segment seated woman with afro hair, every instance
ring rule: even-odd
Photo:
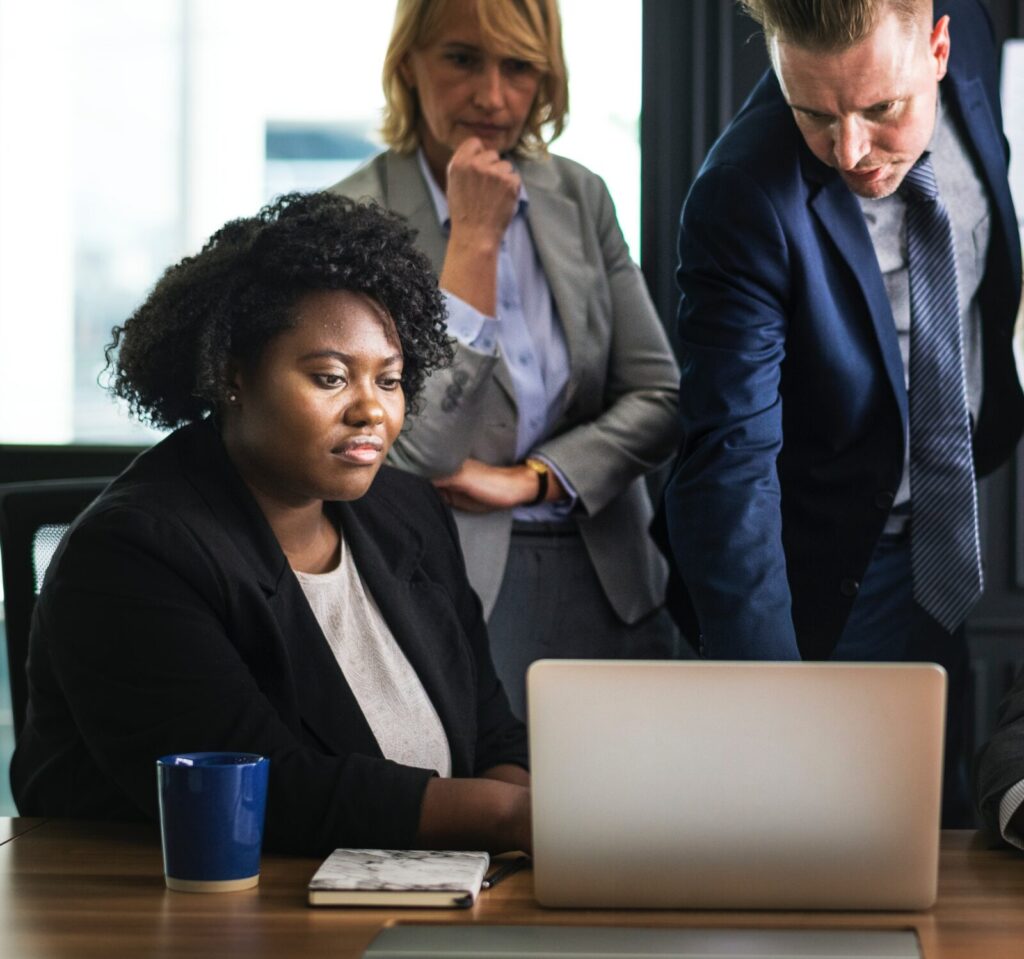
[[[49,567],[32,626],[28,667],[30,705],[11,768],[15,799],[22,815],[128,820],[158,818],[155,759],[179,751],[229,750],[259,753],[271,758],[265,844],[271,850],[319,856],[337,847],[529,849],[530,831],[525,728],[512,715],[491,661],[479,600],[470,587],[451,514],[428,482],[382,464],[428,374],[450,361],[442,301],[430,267],[401,221],[377,208],[327,194],[293,195],[220,229],[199,253],[170,268],[107,349],[112,391],[145,421],[174,431],[130,465],[72,525]]]

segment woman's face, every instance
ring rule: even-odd
[[[224,436],[228,451],[246,482],[262,495],[284,506],[302,507],[319,500],[355,500],[366,493],[404,422],[405,401],[400,379],[403,366],[402,354],[390,320],[379,305],[361,294],[344,291],[321,291],[302,298],[296,308],[296,325],[272,338],[256,361],[232,369],[231,384],[236,400],[229,403],[224,415]]]
[[[420,140],[432,168],[443,170],[454,151],[465,139],[477,136],[487,148],[502,154],[513,150],[520,140],[539,88],[541,73],[532,63],[486,50],[474,8],[465,0],[455,0],[444,24],[431,44],[409,53],[402,65],[402,76],[408,86],[416,91],[420,108]]]

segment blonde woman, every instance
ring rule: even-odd
[[[542,656],[660,658],[673,654],[675,631],[662,606],[667,571],[646,533],[652,511],[643,476],[666,458],[674,446],[678,373],[642,277],[624,243],[610,196],[600,178],[575,162],[547,153],[546,142],[561,133],[567,115],[568,89],[556,0],[400,0],[383,73],[387,105],[383,130],[390,148],[333,189],[349,196],[373,198],[406,218],[418,232],[417,243],[434,264],[448,306],[448,332],[455,340],[456,362],[427,383],[423,409],[393,447],[395,464],[431,478],[454,508],[471,581],[488,617],[494,661],[517,714],[525,714],[524,677],[529,663]]]

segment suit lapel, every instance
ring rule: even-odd
[[[289,575],[282,578],[281,589],[268,600],[285,640],[294,677],[299,709],[305,729],[322,743],[328,752],[341,756],[354,751],[371,756],[381,756],[380,748],[352,691],[341,670],[297,579],[289,570]]]
[[[438,276],[443,266],[447,243],[446,238],[438,222],[435,208],[423,179],[416,154],[399,154],[389,150],[385,155],[385,202],[389,209],[405,218],[417,232],[417,246],[430,260]]]
[[[248,566],[257,580],[276,621],[294,677],[295,697],[304,725],[333,753],[340,755],[356,749],[368,755],[380,755],[378,745],[353,694],[342,675],[335,658],[268,522],[229,458],[214,425],[208,422],[189,427],[188,476],[236,547],[242,567]]]
[[[287,561],[261,510],[228,456],[215,421],[207,420],[188,427],[179,433],[185,445],[183,460],[186,476],[207,505],[212,516],[220,523],[237,550],[237,558],[241,566],[248,567],[266,596],[276,593],[287,569]]]
[[[582,243],[583,234],[578,204],[563,191],[557,172],[551,160],[522,160],[520,169],[529,199],[527,218],[532,238],[551,291],[566,339],[570,361],[570,373],[563,408],[570,404],[579,381],[576,371],[582,368],[587,336],[588,300],[586,292],[594,281],[594,270],[585,258]]]
[[[1009,190],[1003,140],[992,112],[982,81],[976,77],[965,77],[952,68],[943,86],[943,90],[956,118],[962,122],[965,133],[965,146],[974,157],[988,193],[992,212],[997,218],[1002,235],[1002,242],[1012,254],[1011,276],[1021,276],[1021,266],[1018,256],[1019,243],[1016,234],[1018,227],[1012,209],[1012,201]]]
[[[453,775],[468,775],[472,766],[472,746],[465,732],[473,727],[475,716],[465,712],[466,703],[450,695],[451,688],[471,690],[474,682],[464,658],[457,656],[458,643],[449,641],[462,630],[442,590],[421,574],[424,545],[419,532],[402,519],[403,503],[383,503],[373,489],[361,501],[327,504],[337,521],[366,589],[374,599],[394,639],[419,678],[440,719],[450,746]],[[270,601],[285,636],[305,638],[289,646],[300,695],[300,707],[305,726],[335,754],[357,751],[370,756],[381,756],[380,747],[317,622],[294,576],[283,577],[280,592]]]
[[[857,200],[839,176],[822,165],[807,152],[804,158],[805,173],[810,166],[811,179],[821,182],[821,186],[813,196],[810,205],[822,226],[849,267],[863,294],[882,357],[885,370],[895,395],[905,430],[909,417],[903,362],[891,308],[874,249]]]
[[[343,532],[365,586],[373,597],[396,642],[417,674],[444,727],[452,754],[453,774],[466,774],[471,764],[471,749],[465,733],[476,722],[473,713],[466,714],[467,703],[451,695],[451,689],[473,690],[474,681],[465,658],[458,655],[461,646],[455,639],[463,632],[445,592],[423,574],[421,562],[425,546],[419,531],[402,518],[403,504],[382,501],[373,489],[361,501],[337,504]]]

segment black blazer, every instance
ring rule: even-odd
[[[385,760],[269,525],[231,463],[214,426],[204,423],[180,429],[137,459],[72,526],[51,563],[34,616],[28,662],[29,708],[10,770],[14,795],[22,815],[154,820],[158,814],[154,760],[175,751],[225,750],[258,752],[271,758],[266,834],[267,848],[319,856],[338,846],[407,847],[413,844],[429,772]],[[384,466],[367,494],[358,501],[329,504],[371,594],[440,716],[450,744],[453,777],[473,776],[499,763],[526,764],[526,729],[513,717],[494,671],[478,599],[469,586],[452,518],[428,482]]]

